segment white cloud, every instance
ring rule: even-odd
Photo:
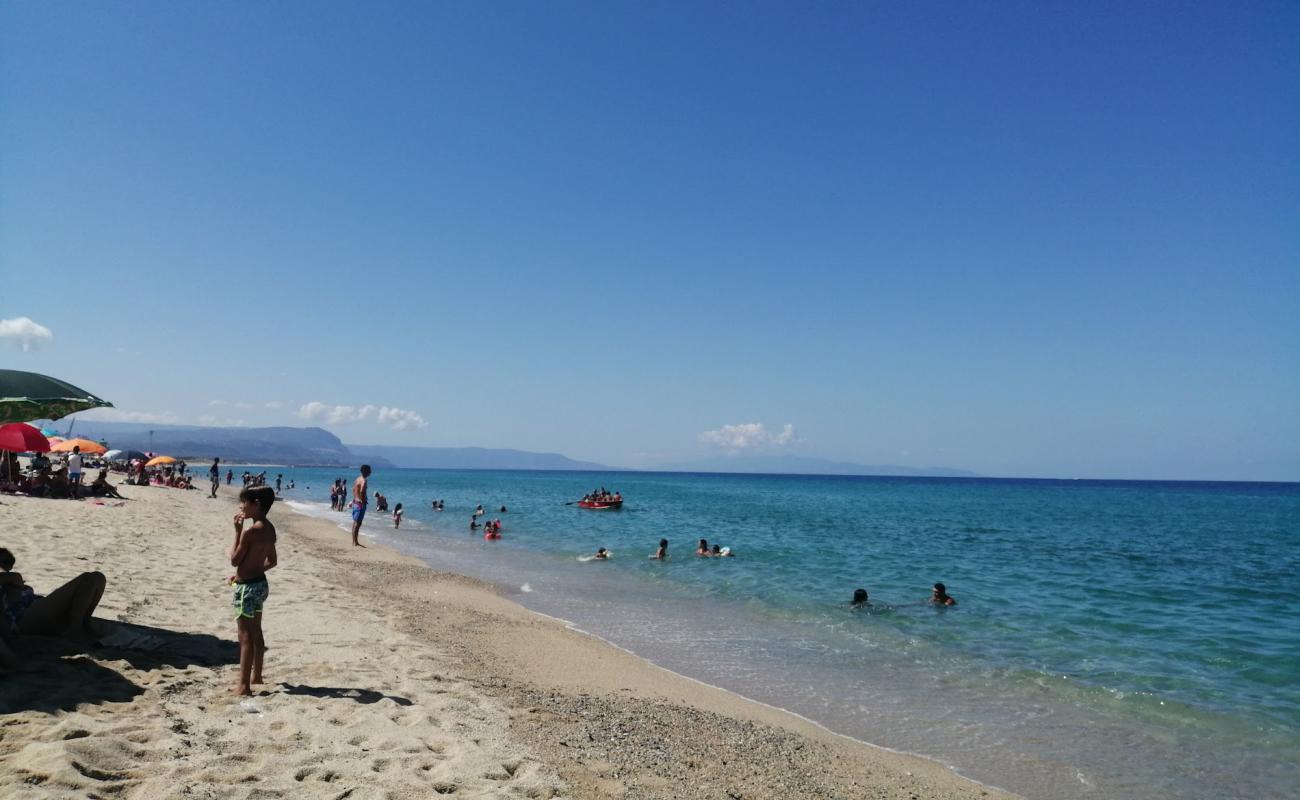
[[[247,422],[243,419],[220,418],[213,415],[202,415],[197,419],[200,425],[215,427],[243,427],[247,426]]]
[[[280,401],[269,401],[264,404],[264,408],[276,410],[283,408],[284,403]]]
[[[178,424],[180,420],[179,416],[172,411],[155,412],[127,411],[115,408],[97,408],[88,410],[78,415],[78,419],[113,422],[128,422],[162,424]]]
[[[209,406],[223,406],[228,405],[228,401],[221,399],[214,399],[209,401]]]
[[[702,432],[698,437],[701,442],[729,450],[736,450],[767,447],[784,447],[797,441],[792,424],[786,424],[780,432],[769,432],[762,423],[742,423],[725,425],[718,429]]]
[[[0,320],[0,338],[10,339],[25,352],[29,351],[47,342],[53,338],[53,334],[51,330],[27,317],[23,316],[10,319]]]
[[[398,431],[428,427],[427,421],[416,412],[399,408],[369,404],[358,407],[347,405],[330,405],[315,400],[300,407],[297,413],[300,418],[310,421],[318,421],[334,425],[373,420],[379,424]]]
[[[233,406],[238,409],[251,409],[255,407],[255,404],[243,401],[238,401],[233,403]]]

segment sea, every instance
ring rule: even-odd
[[[848,738],[933,758],[965,776],[1033,798],[1294,798],[1300,795],[1300,484],[848,477],[615,472],[376,470],[370,485],[405,510],[400,531],[371,504],[363,535],[420,558],[433,567],[483,579],[523,605],[690,678],[798,714]],[[296,484],[284,499],[294,511],[350,524],[345,514],[329,510],[329,485],[355,476],[341,469],[271,468]],[[626,502],[618,511],[581,510],[573,502],[598,486],[621,492]],[[467,526],[477,504],[502,521],[502,539],[489,542]],[[933,583],[942,581],[959,605],[941,608],[927,603]],[[732,558],[696,558],[700,538],[731,548]],[[848,601],[857,587],[869,591],[870,606],[854,609]],[[667,561],[648,559],[662,537],[670,541]],[[606,561],[585,560],[601,546],[613,553]]]

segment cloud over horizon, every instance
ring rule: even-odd
[[[171,411],[156,412],[140,411],[128,411],[116,408],[101,408],[88,409],[79,414],[77,418],[89,421],[120,422],[125,422],[168,425],[181,424],[180,416]]]
[[[727,450],[738,450],[768,447],[784,447],[797,441],[792,424],[785,424],[780,432],[769,432],[762,423],[725,424],[721,428],[700,433],[698,437],[701,442]]]
[[[0,320],[0,338],[12,339],[16,345],[20,347],[22,351],[27,352],[53,339],[53,334],[50,329],[24,316],[9,319]]]
[[[358,407],[347,405],[331,405],[318,401],[312,401],[300,407],[296,416],[307,421],[319,421],[325,424],[346,424],[370,420],[396,431],[410,430],[428,427],[428,423],[418,412],[392,407],[369,404]]]

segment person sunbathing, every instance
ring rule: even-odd
[[[98,497],[106,497],[120,499],[125,499],[107,479],[107,469],[100,471],[97,478],[89,487],[93,496]]]
[[[99,635],[92,625],[92,616],[106,588],[106,578],[101,572],[86,572],[67,582],[46,596],[37,595],[25,582],[21,574],[12,571],[17,559],[8,549],[0,548],[0,595],[3,599],[4,614],[2,622],[9,630],[23,635],[56,636],[81,640],[93,640]]]
[[[72,488],[67,478],[67,473],[63,470],[58,470],[50,478],[48,483],[46,496],[56,499],[67,499],[72,497]]]

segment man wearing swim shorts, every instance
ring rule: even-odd
[[[351,511],[353,520],[352,533],[352,542],[354,546],[362,546],[358,539],[360,530],[368,504],[368,478],[372,472],[369,465],[363,464],[360,468],[360,474],[356,479],[353,486]]]
[[[79,446],[74,446],[72,454],[68,458],[68,478],[71,489],[71,494],[74,499],[78,499],[79,495],[82,478],[83,459]]]

